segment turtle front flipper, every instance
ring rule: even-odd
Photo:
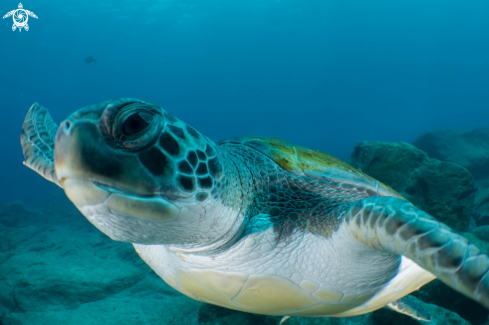
[[[420,321],[431,322],[431,317],[422,306],[413,301],[409,301],[405,298],[402,298],[387,304],[387,307],[397,312],[411,317]]]
[[[347,211],[344,215],[343,230],[352,235],[357,240],[372,248],[396,254],[403,255],[434,275],[449,286],[489,308],[489,257],[485,255],[474,245],[448,227],[408,202],[401,199],[390,197],[372,197],[351,203]]]
[[[22,129],[21,138],[21,143],[25,161],[24,164],[25,165],[38,173],[45,178],[61,187],[57,179],[54,164],[54,151],[55,137],[58,127],[49,114],[48,110],[36,103],[30,108],[25,118]]]

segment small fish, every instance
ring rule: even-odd
[[[93,56],[88,56],[85,60],[84,59],[85,63],[89,64],[93,62],[94,63],[96,63],[96,58],[91,57]]]

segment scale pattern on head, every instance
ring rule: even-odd
[[[205,191],[211,190],[216,180],[220,178],[222,173],[215,146],[209,139],[205,138],[193,128],[180,121],[165,111],[166,125],[165,129],[161,134],[159,138],[159,145],[167,155],[169,155],[175,160],[176,170],[176,174],[175,181],[181,191],[189,193],[195,192],[196,190]],[[143,164],[147,168],[154,173],[156,171],[150,170],[153,162],[140,154],[140,159]],[[207,192],[199,192],[196,196],[197,201],[202,201],[208,197]]]
[[[213,188],[215,181],[221,177],[222,171],[217,155],[216,146],[211,140],[203,136],[192,127],[179,120],[167,112],[163,112],[165,124],[157,140],[152,146],[138,153],[138,158],[142,165],[158,179],[162,184],[170,177],[174,178],[177,188],[184,193],[197,193],[196,198],[199,202],[207,198],[208,192]]]

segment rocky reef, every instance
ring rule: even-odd
[[[475,222],[479,225],[489,224],[489,128],[486,127],[469,130],[460,131],[448,130],[439,130],[428,132],[420,136],[414,143],[415,146],[424,151],[431,157],[442,161],[451,162],[464,167],[473,175],[478,188],[473,194],[475,198],[474,216]]]
[[[489,225],[489,187],[478,191],[475,195],[474,202],[474,216],[478,225]]]
[[[431,158],[424,152],[410,144],[401,142],[397,143],[363,141],[357,144],[350,158],[350,164],[391,187],[419,208],[429,213],[454,229],[461,231],[468,230],[474,204],[473,199],[469,194],[475,191],[474,178],[465,168],[449,162],[444,162]]]
[[[446,130],[439,130],[428,132],[420,136],[413,144],[420,149],[427,153],[431,157],[443,161],[448,161],[467,168],[474,177],[479,186],[485,188],[489,188],[489,128],[484,127],[475,129],[462,131]]]

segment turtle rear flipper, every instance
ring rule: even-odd
[[[431,317],[425,309],[420,305],[413,301],[409,301],[405,298],[402,298],[387,304],[387,307],[397,312],[411,317],[420,321],[429,322],[431,321]]]
[[[54,152],[55,136],[58,128],[46,109],[35,102],[30,108],[25,118],[22,129],[21,138],[21,143],[25,161],[24,164],[25,165],[38,173],[46,179],[56,184],[61,187],[57,179],[54,164]]]
[[[343,229],[357,240],[372,248],[396,254],[403,255],[434,275],[447,285],[489,308],[489,257],[485,255],[474,245],[448,227],[408,202],[401,199],[390,197],[371,197],[352,203],[344,216]]]

